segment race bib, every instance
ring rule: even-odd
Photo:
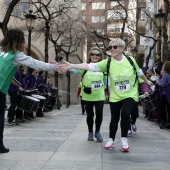
[[[115,83],[115,88],[117,92],[123,92],[131,90],[130,89],[130,85],[129,80],[124,80],[126,81],[116,82]]]
[[[101,80],[99,81],[92,81],[91,84],[91,89],[94,90],[99,90],[102,86],[102,81]]]

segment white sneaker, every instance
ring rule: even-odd
[[[114,142],[112,138],[109,138],[109,139],[105,146],[105,149],[112,149],[113,145],[114,147]]]
[[[132,124],[132,129],[135,133],[137,131],[137,127],[136,124]]]
[[[130,130],[128,130],[127,136],[130,137],[132,136],[132,131]]]
[[[129,147],[127,138],[123,137],[121,139],[121,151],[124,152],[128,152],[129,151]]]

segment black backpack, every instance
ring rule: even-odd
[[[136,76],[135,81],[133,86],[135,86],[136,83],[138,79],[137,72],[136,68],[131,58],[123,52],[123,53],[128,60],[132,66],[135,74]],[[107,63],[107,74],[106,72],[107,79],[106,92],[108,91],[108,79],[109,71],[110,67],[111,57],[109,57]],[[82,76],[82,78],[83,78],[87,71],[88,70],[85,70]]]

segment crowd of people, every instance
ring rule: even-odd
[[[23,111],[21,107],[20,109],[20,105],[22,98],[23,97],[29,95],[29,96],[33,95],[32,96],[40,94],[40,96],[38,97],[44,98],[44,95],[48,95],[49,92],[52,87],[49,81],[46,84],[45,76],[45,72],[43,71],[39,71],[39,72],[32,68],[29,68],[27,74],[23,66],[21,66],[23,65],[19,66],[14,75],[14,77],[12,81],[8,90],[8,93],[10,97],[10,103],[7,116],[7,124],[10,125],[18,125],[21,123],[25,122],[25,120],[29,120],[30,121],[36,117],[43,117],[44,113],[43,112],[43,107],[38,108],[35,115],[34,116],[33,111],[29,112],[29,110]]]
[[[2,51],[0,55],[0,76],[4,78],[0,83],[0,100],[2,101],[0,104],[0,152],[3,153],[9,152],[9,149],[5,148],[3,141],[4,120],[5,108],[5,96],[8,91],[11,99],[11,104],[8,113],[8,123],[20,123],[13,119],[15,118],[20,119],[20,122],[24,121],[23,116],[28,120],[34,118],[33,112],[24,111],[24,115],[21,108],[17,106],[16,94],[28,92],[37,89],[42,95],[48,86],[44,82],[45,75],[42,70],[48,71],[58,71],[62,72],[69,71],[76,74],[80,74],[82,77],[77,95],[81,97],[82,115],[86,113],[87,117],[86,119],[88,128],[87,141],[94,141],[94,136],[98,142],[103,142],[103,139],[101,131],[101,126],[103,119],[103,110],[105,98],[109,96],[110,111],[111,115],[110,120],[108,140],[104,147],[111,150],[114,144],[119,122],[120,119],[121,135],[121,152],[128,152],[129,150],[128,136],[132,136],[132,131],[136,133],[137,129],[136,121],[139,116],[138,106],[139,102],[144,107],[144,112],[149,119],[153,119],[158,122],[161,129],[168,127],[170,123],[170,61],[165,62],[163,65],[162,70],[156,68],[148,69],[145,75],[139,67],[134,58],[125,54],[124,51],[126,44],[121,38],[113,38],[109,43],[109,49],[112,56],[103,60],[103,52],[98,48],[93,48],[89,51],[88,58],[88,63],[77,64],[73,64],[65,61],[61,64],[55,63],[46,63],[36,60],[31,57],[24,54],[25,41],[23,31],[16,29],[14,29],[9,31],[5,37],[1,42]],[[24,75],[24,70],[21,64],[30,67],[28,74]],[[38,108],[36,116],[43,116],[42,108]],[[38,73],[37,70],[41,70]]]
[[[170,61],[166,61],[163,65],[162,69],[161,70],[157,68],[153,67],[149,68],[146,72],[146,76],[153,84],[154,85],[149,88],[149,97],[141,103],[143,106],[145,117],[148,118],[149,121],[154,121],[159,124],[160,129],[169,128],[170,126]]]

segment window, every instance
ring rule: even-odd
[[[27,0],[20,0],[16,6],[15,7],[12,13],[13,16],[22,17],[23,17],[23,14],[26,10],[27,12],[29,8],[29,4]],[[9,8],[8,7],[12,0],[6,0],[4,3],[5,8]]]
[[[102,29],[96,29],[96,32],[101,35],[104,35],[105,33],[106,32]]]
[[[104,48],[104,46],[103,42],[97,42],[95,43],[91,43],[91,46],[94,47]]]
[[[141,19],[146,19],[146,17],[145,8],[142,8],[141,11]]]
[[[92,19],[92,23],[98,23],[105,22],[105,17],[103,16],[92,16],[92,17],[91,21]]]
[[[152,46],[153,44],[153,40],[151,38],[140,36],[140,45],[147,46]],[[147,36],[147,35],[146,34],[146,36]]]
[[[109,10],[107,16],[109,20],[115,20],[124,19],[126,16],[126,14],[124,10]]]
[[[82,10],[86,10],[86,3],[82,3]]]
[[[105,9],[105,2],[100,2],[94,3],[93,1],[92,5],[92,9]]]
[[[112,1],[111,3],[111,7],[119,6],[119,3],[116,1]],[[120,1],[120,2],[124,7],[125,3],[124,1]]]
[[[110,33],[121,33],[123,25],[122,23],[118,24],[108,24],[107,27],[107,32]],[[127,25],[126,23],[124,32],[127,33],[128,31]]]

